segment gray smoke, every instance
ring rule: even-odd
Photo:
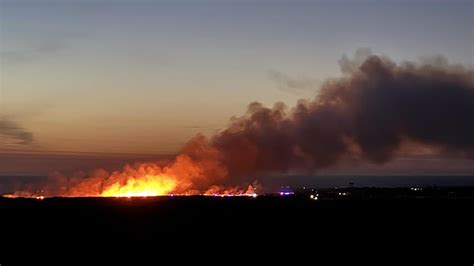
[[[345,56],[339,61],[343,75],[339,78],[326,80],[323,84],[317,97],[310,101],[302,100],[293,108],[289,108],[282,103],[277,103],[271,109],[256,102],[250,104],[245,115],[232,119],[229,127],[211,138],[211,145],[220,151],[224,165],[228,168],[231,175],[238,176],[277,172],[286,172],[293,169],[302,169],[312,171],[333,165],[347,156],[356,157],[360,160],[381,163],[390,160],[405,141],[435,148],[439,151],[464,156],[474,156],[474,81],[473,70],[457,65],[449,65],[446,59],[440,57],[419,62],[405,62],[398,64],[384,56],[371,55],[369,50],[360,50],[352,60]]]

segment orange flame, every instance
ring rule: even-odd
[[[171,161],[150,162],[127,165],[120,171],[109,172],[99,169],[87,176],[81,175],[70,177],[59,175],[51,176],[47,183],[38,192],[26,191],[18,191],[11,196],[16,197],[48,197],[52,196],[73,197],[142,197],[171,195],[248,196],[256,196],[254,186],[250,186],[246,189],[241,187],[230,187],[216,185],[228,178],[228,168],[219,160],[219,152],[208,144],[207,139],[199,135],[188,143],[182,152]]]
[[[175,189],[177,185],[176,180],[169,176],[165,175],[160,175],[156,176],[152,175],[146,175],[138,179],[132,178],[128,179],[125,185],[120,185],[119,183],[115,183],[100,194],[104,197],[135,197],[139,196],[143,197],[152,196],[158,196],[167,195]]]

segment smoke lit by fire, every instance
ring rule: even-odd
[[[225,167],[219,163],[207,141],[203,136],[197,136],[189,142],[182,154],[178,156],[172,161],[165,161],[142,163],[127,165],[120,171],[108,172],[100,169],[87,176],[73,177],[59,175],[52,175],[41,188],[41,190],[31,191],[18,191],[10,197],[28,197],[39,198],[56,196],[67,197],[142,197],[172,195],[194,195],[217,196],[250,196],[255,197],[259,186],[258,182],[242,185],[216,185],[227,178],[227,172]],[[197,151],[200,156],[190,156]]]
[[[344,56],[340,62],[343,75],[340,79],[330,79],[323,84],[314,100],[301,100],[292,110],[282,103],[276,103],[272,109],[252,102],[244,116],[232,118],[229,126],[210,138],[199,135],[191,139],[175,159],[167,161],[139,163],[125,166],[123,170],[109,173],[101,169],[87,176],[69,177],[54,175],[40,188],[41,194],[19,191],[15,195],[46,196],[94,196],[117,197],[169,195],[255,195],[256,184],[252,184],[258,176],[291,171],[302,171],[308,173],[336,165],[340,161],[350,158],[351,162],[366,161],[383,164],[391,159],[407,144],[433,148],[438,153],[448,153],[454,156],[474,157],[474,74],[472,70],[458,65],[449,65],[445,59],[439,58],[432,62],[405,62],[398,64],[386,57],[359,52],[353,61]]]

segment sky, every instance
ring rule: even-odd
[[[453,63],[474,66],[474,1],[428,1],[382,0],[310,1],[232,0],[214,1],[88,0],[84,1],[62,0],[0,0],[0,107],[2,118],[14,123],[15,132],[23,136],[23,141],[10,140],[9,134],[1,134],[0,151],[10,159],[9,164],[4,160],[2,172],[41,173],[49,171],[27,162],[23,157],[55,153],[78,156],[84,154],[142,155],[175,154],[189,138],[199,132],[210,135],[226,126],[230,117],[242,114],[250,102],[258,101],[270,106],[279,100],[293,106],[299,98],[311,98],[317,95],[319,86],[326,78],[340,76],[338,61],[343,54],[351,55],[359,48],[370,48],[374,53],[389,55],[394,61],[416,60],[424,56],[443,55]],[[20,165],[11,168],[11,158]],[[473,171],[472,166],[464,166],[463,171]]]

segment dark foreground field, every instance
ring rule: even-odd
[[[42,200],[0,198],[1,228],[2,243],[20,243],[27,245],[54,243],[68,244],[73,243],[159,243],[170,239],[183,241],[209,240],[226,245],[230,243],[264,243],[264,241],[292,243],[297,243],[311,246],[330,245],[336,247],[359,248],[365,245],[376,246],[388,244],[402,247],[423,248],[428,246],[454,248],[460,253],[467,252],[472,247],[474,218],[473,220],[474,201],[467,199],[460,200],[452,199],[364,200],[338,200],[314,201],[304,197],[262,197],[254,198],[172,197],[142,198],[49,198]]]
[[[316,236],[335,235],[351,235],[377,232],[383,234],[388,234],[402,229],[408,234],[414,237],[429,234],[451,235],[454,239],[474,231],[474,200],[435,200],[431,199],[383,200],[341,200],[315,201],[301,197],[283,197],[273,196],[253,198],[240,197],[228,198],[195,196],[190,197],[118,198],[47,198],[43,200],[0,198],[0,206],[2,229],[10,228],[2,233],[15,238],[20,235],[32,239],[67,239],[96,238],[106,236],[112,238],[144,240],[160,237],[167,234],[186,233],[201,235],[248,233],[250,238],[258,238],[259,234],[270,234],[281,237],[304,234]]]

